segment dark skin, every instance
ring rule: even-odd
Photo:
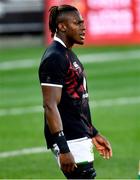
[[[63,15],[63,14],[59,17],[58,18],[58,26],[56,36],[62,40],[65,43],[66,47],[71,49],[74,44],[84,44],[85,34],[85,28],[84,21],[82,17],[78,11],[74,11],[68,13],[68,12]],[[58,87],[42,86],[43,100],[44,107],[50,130],[52,134],[54,134],[63,130],[62,120],[61,119],[57,106],[60,102],[61,100],[62,88]],[[100,154],[102,156],[106,159],[109,159],[112,155],[112,150],[110,144],[101,134],[97,134],[92,140],[93,143]],[[60,154],[59,159],[60,157],[60,161],[61,169],[65,172],[69,172],[74,171],[74,170],[77,166],[74,160],[74,158],[71,152],[62,154]]]

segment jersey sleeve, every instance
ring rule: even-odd
[[[40,66],[39,70],[39,74],[40,84],[46,86],[44,85],[48,86],[63,87],[63,86],[65,83],[65,77],[67,72],[68,66],[68,64],[66,60],[61,54],[57,54],[53,53],[52,55],[43,60]]]

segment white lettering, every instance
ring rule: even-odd
[[[116,10],[108,10],[104,9],[106,10],[96,11],[89,11],[87,20],[88,18],[89,29],[90,33],[94,35],[100,35],[113,33],[118,34],[124,33],[122,34],[128,34],[133,32],[133,15],[131,10],[130,9]]]
[[[82,98],[88,98],[88,93],[84,94],[83,94]]]
[[[115,8],[126,7],[130,7],[131,5],[131,0],[88,0],[87,3],[88,1],[88,6],[91,8]]]
[[[76,63],[78,62],[73,62],[73,66],[77,69],[79,69],[80,68],[78,64]]]

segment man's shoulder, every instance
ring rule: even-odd
[[[65,54],[65,53],[67,50],[63,45],[56,41],[53,41],[51,45],[47,48],[47,53],[52,52],[50,53],[58,54],[62,55]]]
[[[51,45],[49,45],[45,52],[43,56],[43,59],[49,59],[54,58],[61,59],[65,58],[66,50],[66,48],[58,42],[54,41],[53,41]]]

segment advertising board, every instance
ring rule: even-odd
[[[94,44],[98,45],[109,44],[126,44],[130,43],[136,44],[140,43],[140,0],[62,0],[58,0],[48,1],[46,0],[45,29],[46,34],[45,38],[47,44],[51,41],[50,34],[48,28],[48,9],[53,5],[69,4],[72,5],[76,6],[79,10],[84,18],[86,27],[86,37],[85,44]]]

